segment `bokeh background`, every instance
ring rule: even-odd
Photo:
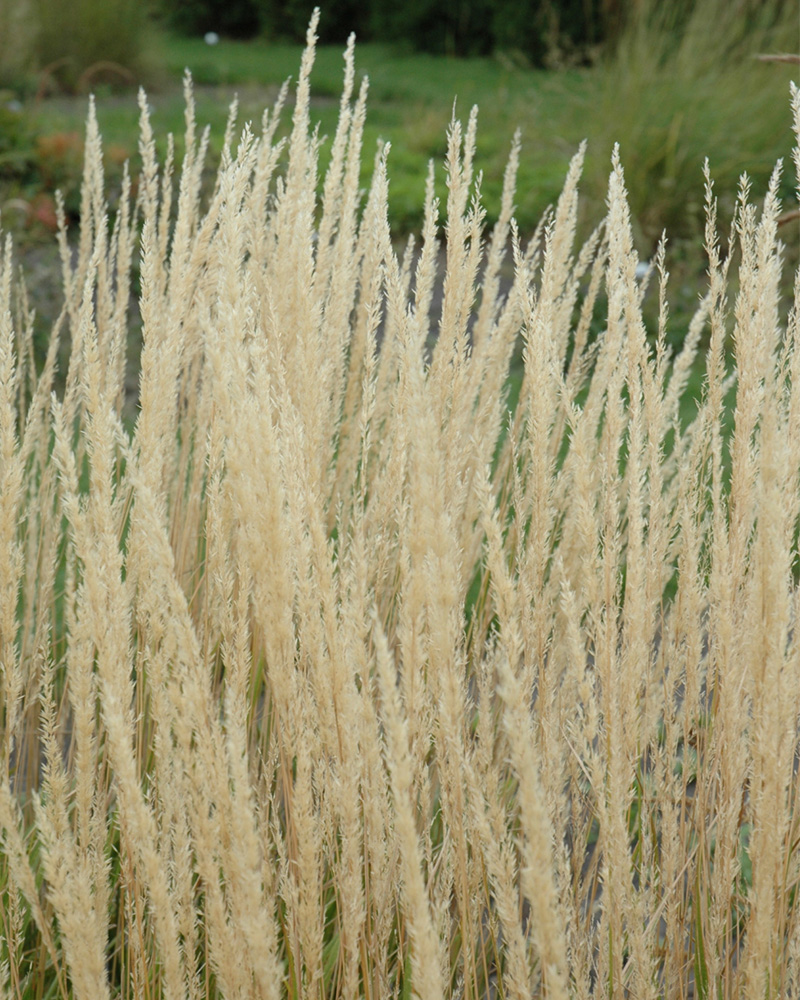
[[[342,78],[342,51],[351,30],[357,35],[356,66],[370,81],[363,182],[368,184],[376,144],[390,139],[390,222],[399,241],[420,225],[428,160],[435,160],[437,191],[447,195],[443,162],[448,121],[480,105],[477,158],[488,222],[497,214],[504,167],[515,130],[520,127],[523,145],[515,210],[522,234],[532,232],[544,209],[558,197],[568,162],[582,139],[588,140],[581,223],[587,233],[602,217],[613,142],[620,141],[639,254],[648,260],[663,230],[668,233],[675,337],[680,339],[702,288],[703,160],[708,155],[724,227],[732,217],[740,178],[746,171],[757,194],[763,192],[777,158],[784,158],[785,243],[794,260],[800,239],[790,123],[789,81],[800,78],[800,5],[794,0],[409,0],[330,0],[322,5],[318,54],[312,78],[314,109],[325,135],[334,131]],[[56,190],[62,191],[71,234],[79,222],[83,134],[89,94],[95,93],[105,152],[109,206],[112,218],[125,162],[138,172],[136,88],[145,86],[162,152],[172,131],[180,163],[184,105],[181,79],[186,68],[192,72],[200,121],[210,123],[209,190],[219,158],[229,103],[238,94],[240,122],[257,121],[285,78],[296,73],[313,0],[1,0],[0,5],[0,215],[22,258],[43,339],[57,307]]]

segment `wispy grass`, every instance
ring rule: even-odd
[[[125,188],[110,229],[95,108],[90,108],[77,260],[62,230],[64,307],[43,372],[34,370],[30,318],[7,240],[0,269],[0,991],[8,997],[438,997],[793,996],[799,981],[797,782],[800,652],[796,631],[800,450],[800,277],[787,320],[781,305],[778,168],[760,209],[741,185],[730,253],[722,260],[711,177],[705,191],[708,284],[690,334],[675,357],[668,348],[666,253],[655,255],[660,320],[648,341],[623,165],[613,154],[606,216],[585,245],[575,243],[583,148],[574,155],[558,205],[528,242],[512,217],[518,149],[513,147],[497,226],[484,233],[475,116],[449,124],[442,217],[430,179],[419,253],[396,254],[387,217],[390,151],[379,149],[367,194],[359,195],[366,102],[348,49],[339,117],[318,201],[319,142],[309,114],[313,21],[284,144],[277,129],[284,94],[255,131],[231,123],[211,201],[201,199],[205,146],[188,84],[183,162],[160,161],[144,96],[140,124],[141,175]],[[138,257],[143,338],[138,416],[132,429],[122,421],[131,270]],[[705,384],[694,420],[681,419],[683,394],[705,337]],[[428,355],[439,240],[446,246],[447,270]],[[60,337],[70,338],[64,392],[52,394]],[[519,348],[524,360],[513,413],[507,412],[510,363]],[[509,246],[515,263],[512,289],[500,295],[499,268]],[[800,133],[800,95],[793,91],[794,132]],[[725,370],[729,335],[736,365]]]

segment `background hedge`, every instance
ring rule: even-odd
[[[516,52],[534,66],[562,59],[583,60],[590,57],[594,49],[616,31],[622,18],[622,0],[445,0],[414,0],[389,6],[379,0],[329,0],[321,6],[320,39],[322,43],[344,42],[354,27],[361,41],[401,41],[418,50],[451,55],[484,55],[499,49]],[[167,0],[157,9],[172,28],[191,35],[212,31],[237,37],[251,37],[262,32],[271,37],[301,42],[316,0]]]

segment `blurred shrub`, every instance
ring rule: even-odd
[[[269,37],[287,39],[300,42],[304,39],[314,6],[321,6],[319,33],[320,41],[324,44],[345,42],[351,32],[355,31],[361,41],[376,37],[373,22],[375,2],[364,3],[357,0],[330,0],[321,4],[314,0],[253,0],[258,8],[263,30]]]
[[[381,0],[331,0],[322,4],[319,34],[321,43],[342,43],[353,30],[361,40],[400,42],[418,50],[459,56],[484,55],[499,49],[518,53],[526,64],[545,65],[588,60],[602,41],[614,33],[621,16],[622,0],[443,0],[412,0],[388,5]],[[316,0],[154,0],[166,23],[182,33],[198,35],[211,31],[235,37],[246,37],[261,32],[270,37],[302,42]]]
[[[116,87],[147,81],[152,75],[155,48],[152,44],[147,7],[139,0],[0,0],[0,86],[10,87],[17,91],[37,91],[41,94],[55,91],[86,92],[101,83]]]
[[[34,140],[27,120],[20,110],[16,110],[4,103],[0,103],[0,182],[25,174],[30,170],[35,158]]]
[[[46,192],[40,192],[33,197],[29,206],[28,215],[28,225],[36,225],[51,233],[57,232],[58,226],[58,220],[56,203],[54,197]]]
[[[155,0],[155,9],[161,20],[170,28],[184,35],[195,36],[211,32],[233,38],[247,38],[262,34],[272,38],[278,38],[297,42],[304,40],[306,30],[317,0]],[[358,0],[334,0],[322,4],[320,38],[323,43],[341,43],[354,30],[362,37],[371,37],[371,16],[369,6]]]
[[[149,43],[149,25],[146,6],[137,0],[47,0],[4,0],[13,4],[30,1],[35,23],[35,37],[34,50],[41,87],[54,87],[71,92],[89,90],[100,81],[114,86],[134,84],[146,78],[152,69],[152,47]]]
[[[453,0],[447,3],[438,3],[434,0],[411,0],[408,3],[376,5],[372,15],[371,26],[377,37],[385,40],[400,39],[423,51],[464,56],[485,54],[492,49],[491,27],[492,23],[491,3],[486,0]]]
[[[361,33],[383,41],[402,41],[419,50],[458,56],[486,55],[496,50],[515,51],[531,66],[558,62],[567,53],[571,58],[584,59],[590,50],[604,35],[605,18],[603,11],[609,0],[446,0],[409,0],[398,4],[372,3],[368,5],[369,14],[361,17]],[[266,7],[278,7],[290,4],[302,7],[305,17],[298,22],[304,27],[313,3],[298,4],[298,0],[258,0]],[[329,30],[337,30],[340,19],[336,12]],[[338,29],[341,37],[346,37],[346,31]],[[357,19],[351,21],[359,31]],[[341,3],[336,6],[344,8],[349,4]]]
[[[67,217],[76,220],[80,213],[80,194],[84,155],[84,139],[82,133],[71,129],[39,131],[24,114],[0,103],[0,211],[10,204],[23,210],[29,224],[36,223],[48,230],[55,228],[55,210],[54,191],[61,190]],[[121,188],[124,164],[132,158],[134,147],[110,142],[103,151],[107,178],[107,198],[112,211]]]
[[[49,190],[66,189],[77,186],[74,182],[76,177],[79,176],[83,160],[84,145],[82,135],[75,131],[64,131],[37,136],[35,146],[36,154],[35,161],[41,185]]]
[[[13,86],[17,89],[29,68],[33,51],[34,29],[34,20],[31,8],[31,0],[1,0],[0,5],[0,86]]]
[[[491,12],[491,35],[494,49],[522,53],[530,64],[538,66],[556,66],[568,63],[591,61],[603,40],[613,35],[617,21],[615,6],[606,0],[499,0],[488,5]]]

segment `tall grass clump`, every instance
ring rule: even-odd
[[[608,47],[596,70],[599,79],[590,96],[593,148],[587,165],[589,189],[593,197],[603,194],[606,178],[605,150],[618,140],[626,157],[629,199],[637,232],[654,245],[665,226],[673,236],[696,237],[703,232],[703,200],[699,182],[705,156],[709,157],[727,217],[732,211],[737,180],[744,171],[765,185],[776,160],[789,154],[782,96],[786,92],[794,67],[759,61],[760,54],[796,51],[800,40],[797,4],[783,0],[644,0],[633,6],[616,42]]]
[[[80,233],[74,253],[62,224],[64,305],[41,372],[33,363],[31,314],[6,240],[0,273],[0,993],[3,997],[284,998],[771,997],[796,995],[800,978],[797,775],[800,662],[797,538],[800,504],[800,279],[789,311],[780,301],[779,164],[760,205],[742,180],[730,246],[721,242],[710,175],[705,189],[708,283],[681,351],[667,353],[667,256],[663,242],[653,268],[662,310],[653,338],[644,327],[623,168],[614,153],[605,219],[582,248],[574,244],[583,148],[574,156],[559,203],[526,243],[512,219],[518,144],[512,146],[499,222],[485,235],[475,154],[476,114],[449,127],[445,223],[430,182],[420,249],[397,255],[387,223],[389,148],[378,149],[369,192],[358,191],[367,83],[354,95],[354,49],[348,45],[340,115],[318,200],[319,136],[308,120],[315,19],[298,78],[288,141],[274,139],[286,94],[234,143],[234,113],[211,201],[199,199],[207,135],[198,132],[188,79],[185,154],[176,184],[171,151],[159,162],[143,96],[137,195],[127,175],[112,226],[105,197],[100,136],[90,107]],[[122,420],[131,275],[138,258],[143,335],[138,415],[132,427]],[[684,430],[678,408],[701,341],[707,335],[706,382],[695,420]],[[520,345],[525,370],[514,414],[506,411],[509,368]],[[514,285],[501,295],[499,271],[510,244]],[[70,338],[62,390],[54,394],[60,343]],[[597,301],[608,304],[603,333],[589,335]],[[447,257],[441,300],[435,288],[440,244]],[[800,133],[800,93],[793,89],[794,130]]]

